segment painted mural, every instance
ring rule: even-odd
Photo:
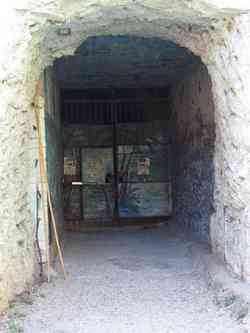
[[[125,191],[121,190],[120,189],[119,207],[119,213],[121,217],[140,217],[167,216],[171,213],[171,188],[169,183],[127,183]]]
[[[118,187],[119,193],[118,198],[119,216],[123,218],[131,218],[157,216],[167,216],[171,214],[172,207],[170,170],[171,154],[169,136],[166,130],[166,124],[161,121],[152,121],[152,122],[132,124],[117,124],[117,143]],[[82,186],[71,190],[71,198],[67,199],[67,211],[71,212],[71,217],[80,216],[85,220],[98,219],[111,219],[114,211],[114,183],[112,135],[112,126],[95,125],[86,127],[72,126],[65,131],[65,154],[64,158],[67,163],[65,170],[71,170],[71,173],[76,173],[76,179],[82,182]]]
[[[169,179],[170,175],[168,166],[169,162],[169,145],[130,145],[128,146],[119,146],[118,150],[119,172],[120,177],[119,192],[119,212],[121,217],[168,216],[171,210],[171,188]]]
[[[97,218],[101,220],[105,219],[112,218],[113,214],[113,206],[114,208],[113,199],[113,189],[111,185],[96,184],[98,185],[90,186],[91,185],[84,186],[83,193],[84,193],[83,197],[84,205],[84,219],[93,219]]]
[[[82,181],[84,185],[83,190],[84,217],[88,219],[95,218],[111,218],[113,214],[113,209],[114,205],[113,200],[113,186],[112,181],[108,181],[108,176],[112,177],[113,173],[113,152],[112,148],[84,148],[81,150],[82,158]]]

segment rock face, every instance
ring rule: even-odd
[[[106,0],[99,1],[89,0],[45,0],[38,2],[34,0],[16,0],[2,5],[4,16],[0,21],[0,25],[4,36],[0,41],[0,217],[0,311],[5,308],[13,297],[23,291],[32,281],[36,270],[33,231],[36,220],[36,188],[39,183],[37,164],[37,133],[35,128],[34,103],[39,96],[37,85],[43,70],[57,58],[72,54],[89,36],[106,35],[130,35],[144,37],[156,37],[173,42],[200,56],[211,78],[214,110],[215,139],[213,148],[213,183],[210,190],[213,194],[213,203],[212,214],[207,212],[205,232],[201,232],[207,237],[209,228],[210,240],[213,251],[223,258],[234,273],[246,280],[250,280],[250,205],[249,164],[250,160],[250,114],[249,110],[250,100],[250,42],[250,4],[246,6],[246,1],[205,0],[201,1],[171,0],[116,1]],[[210,175],[211,159],[209,155],[209,168],[204,170],[205,179]],[[187,168],[192,172],[193,164]],[[41,110],[43,105],[41,98]]]
[[[143,88],[146,84],[152,87],[167,87],[177,77],[181,77],[185,74],[186,65],[194,64],[200,61],[198,57],[196,57],[189,52],[185,48],[181,48],[174,43],[157,38],[147,38],[132,36],[99,36],[89,38],[78,48],[73,56],[58,59],[55,64],[55,68],[59,83],[62,88],[88,89],[97,88]]]

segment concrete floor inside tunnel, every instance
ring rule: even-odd
[[[29,305],[20,303],[15,309],[16,313],[21,313],[18,322],[19,327],[23,329],[25,333],[81,333],[118,333],[140,332],[157,333],[187,333],[208,332],[219,333],[230,332],[234,333],[245,332],[239,324],[232,318],[226,310],[215,305],[213,292],[208,289],[204,271],[205,260],[208,255],[207,246],[195,242],[185,234],[175,230],[171,223],[148,229],[143,228],[86,233],[66,233],[65,238],[65,253],[66,268],[69,273],[66,282],[59,274],[54,276],[51,284],[44,283],[35,293]]]

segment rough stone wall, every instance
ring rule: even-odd
[[[187,229],[191,229],[201,240],[209,242],[209,237],[210,217],[213,212],[214,172],[213,160],[214,156],[215,131],[213,99],[209,75],[205,66],[200,63],[192,73],[182,80],[174,84],[171,88],[172,122],[173,129],[172,136],[174,160],[173,168],[174,184],[173,188],[174,192],[174,213],[177,223],[183,226]]]
[[[215,108],[216,137],[214,162],[215,166],[215,211],[210,222],[210,233],[213,252],[223,258],[237,275],[250,280],[250,235],[249,231],[250,209],[250,188],[249,184],[250,174],[250,136],[250,114],[249,110],[250,100],[250,56],[250,14],[239,10],[250,10],[250,4],[243,0],[198,0],[194,1],[176,0],[117,1],[105,0],[101,1],[85,0],[74,1],[62,0],[14,0],[1,4],[0,28],[4,35],[0,40],[0,200],[0,311],[6,306],[9,300],[22,291],[32,282],[35,269],[35,256],[33,238],[33,224],[35,211],[33,205],[33,190],[38,180],[33,165],[37,150],[36,134],[33,126],[35,123],[33,102],[38,81],[43,70],[57,58],[73,54],[86,38],[97,35],[129,35],[160,38],[174,42],[201,57],[207,67],[211,77]],[[71,27],[71,36],[58,36],[58,28]]]
[[[57,75],[61,87],[66,88],[111,88],[116,87],[137,88],[145,86],[154,87],[167,86],[173,78],[180,77],[186,72],[188,67],[197,62],[198,58],[191,54],[185,49],[177,46],[171,42],[156,38],[147,38],[131,36],[99,36],[88,38],[78,49],[73,57],[66,57],[57,60],[56,65]]]
[[[214,194],[215,212],[212,217],[210,227],[211,242],[214,252],[220,255],[232,272],[246,280],[250,280],[250,234],[249,230],[250,212],[249,208],[250,194],[249,178],[250,174],[250,149],[249,145],[250,139],[250,115],[249,111],[250,99],[249,91],[250,87],[250,46],[249,42],[250,36],[250,15],[244,15],[235,19],[232,25],[228,25],[223,42],[219,48],[213,50],[208,64],[208,68],[212,81],[215,109],[216,136],[215,147],[215,187]]]
[[[15,295],[19,294],[33,282],[33,275],[35,271],[35,260],[33,230],[34,222],[31,212],[35,198],[33,194],[35,189],[36,177],[34,170],[35,148],[32,140],[36,135],[34,128],[34,115],[24,95],[23,90],[25,79],[25,70],[22,70],[26,54],[27,40],[21,45],[25,35],[24,18],[16,15],[10,8],[6,8],[5,17],[0,23],[5,38],[1,38],[0,47],[0,98],[1,102],[0,113],[0,202],[0,210],[0,311],[6,307],[8,303]]]

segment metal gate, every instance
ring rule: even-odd
[[[141,100],[137,99],[73,100],[63,100],[64,146],[64,207],[66,228],[72,230],[79,230],[87,226],[123,224],[131,223],[152,222],[166,219],[171,213],[172,207],[170,170],[171,154],[168,126],[168,118],[166,114],[166,99],[159,99]]]

